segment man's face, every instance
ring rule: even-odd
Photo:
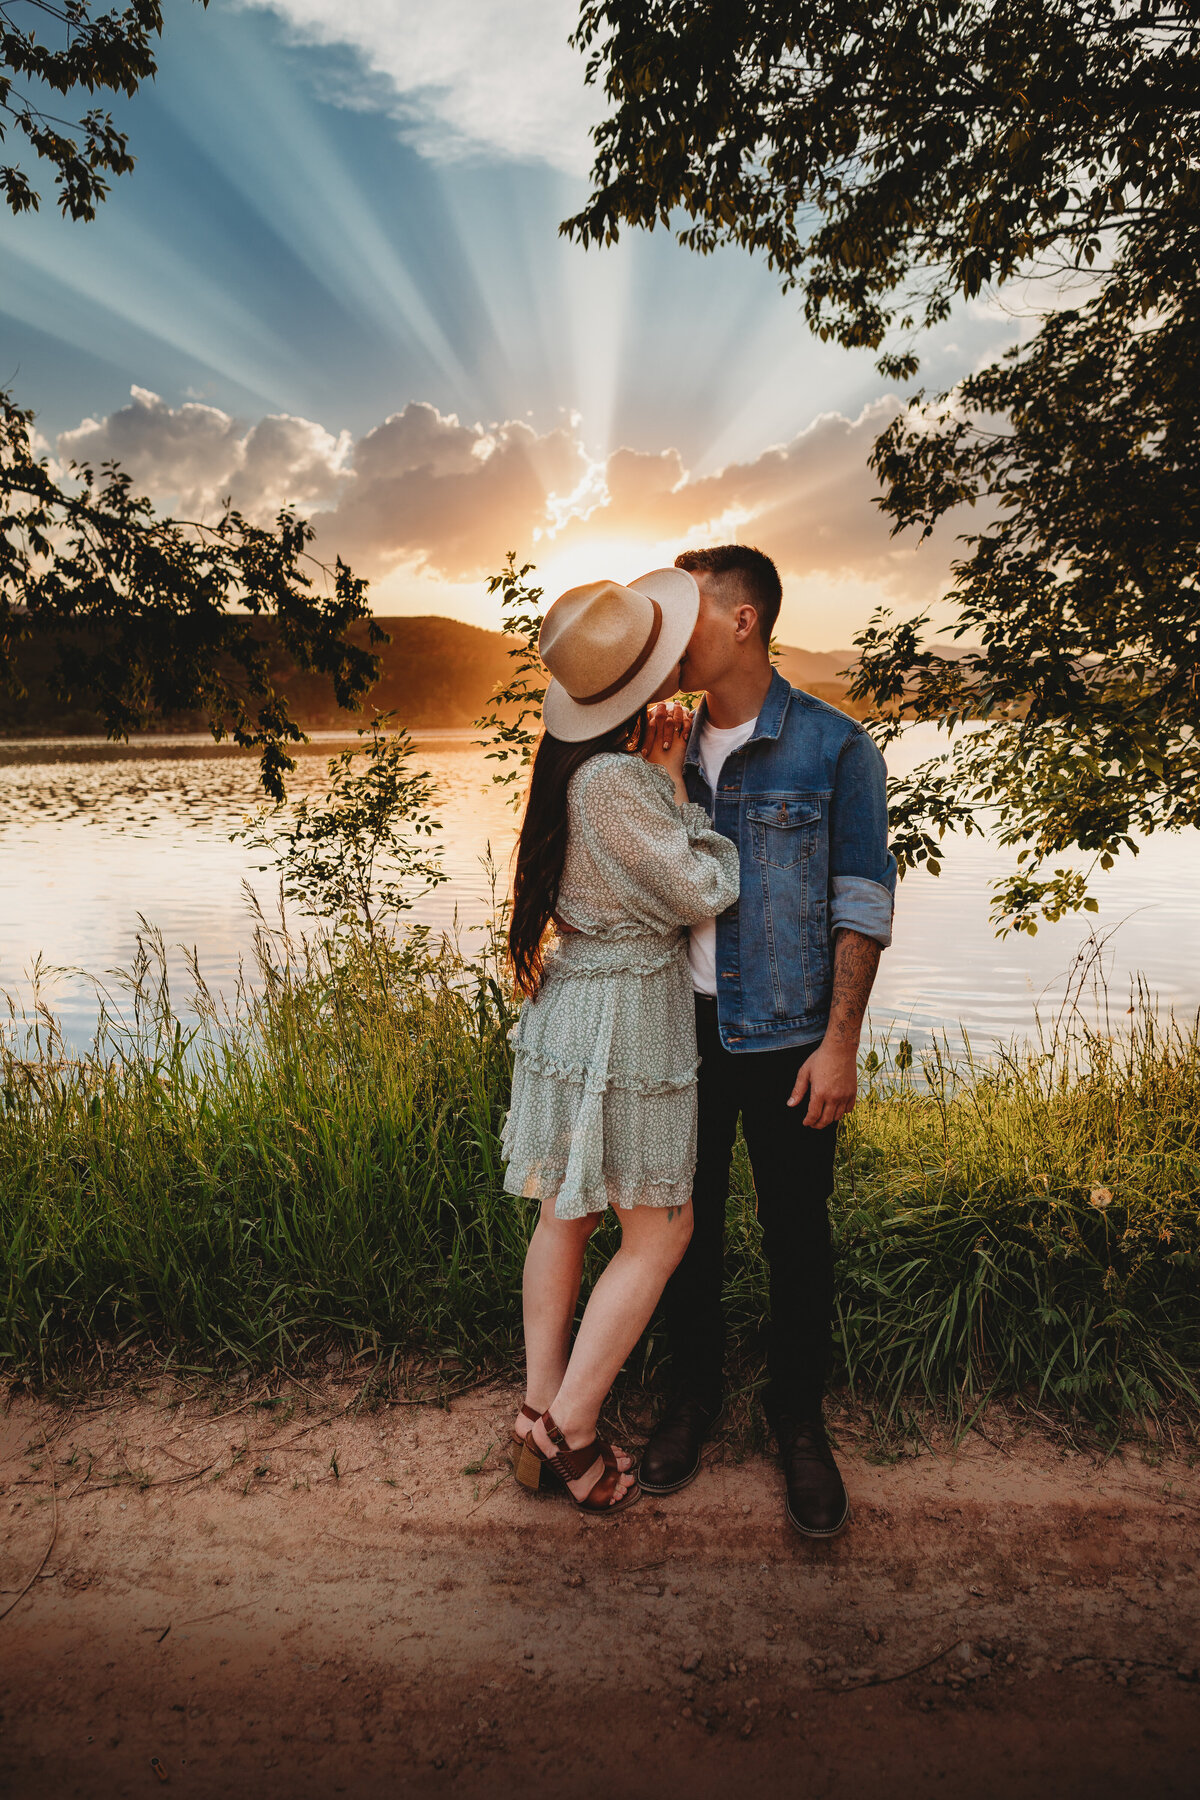
[[[700,573],[695,576],[699,588],[700,602],[697,622],[684,656],[681,678],[682,690],[693,692],[705,691],[715,685],[733,664],[737,651],[737,612],[728,595],[722,597],[708,574]]]

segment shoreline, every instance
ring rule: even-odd
[[[36,751],[76,751],[113,759],[143,756],[169,751],[194,757],[198,754],[258,761],[262,748],[240,746],[228,740],[216,741],[206,732],[132,733],[127,740],[111,740],[102,733],[49,735],[41,732],[27,734],[0,733],[0,754]],[[357,742],[359,728],[352,723],[343,728],[313,728],[307,732],[305,741],[288,746],[289,754],[299,756],[323,754],[331,747]],[[457,744],[470,748],[480,744],[479,729],[470,725],[450,725],[443,727],[423,726],[407,731],[414,745]]]

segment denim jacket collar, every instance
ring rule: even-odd
[[[792,694],[791,687],[778,670],[773,669],[771,682],[756,721],[755,729],[747,743],[778,739]],[[703,696],[699,704],[693,722],[685,755],[685,766],[699,764],[700,735],[707,718],[707,697]]]

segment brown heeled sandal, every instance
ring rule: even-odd
[[[561,1478],[548,1462],[525,1457],[524,1453],[528,1440],[528,1434],[523,1436],[513,1428],[510,1433],[511,1442],[509,1456],[510,1463],[519,1482],[532,1491],[543,1489],[559,1491],[563,1486]],[[534,1424],[542,1415],[526,1403],[522,1403],[520,1414]]]
[[[555,1449],[554,1455],[547,1457],[529,1435],[522,1442],[522,1451],[516,1470],[518,1480],[527,1487],[535,1488],[552,1473],[557,1477],[578,1510],[592,1515],[617,1513],[641,1498],[641,1490],[634,1478],[628,1491],[618,1500],[610,1500],[620,1479],[633,1472],[619,1470],[613,1445],[596,1437],[588,1446],[577,1449],[570,1448],[548,1410],[541,1416],[541,1421]],[[567,1485],[569,1481],[581,1479],[600,1457],[604,1471],[583,1499],[576,1498]]]

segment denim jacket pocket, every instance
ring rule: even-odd
[[[755,861],[776,867],[792,868],[811,855],[817,844],[822,811],[820,796],[794,794],[760,795],[745,809]]]

